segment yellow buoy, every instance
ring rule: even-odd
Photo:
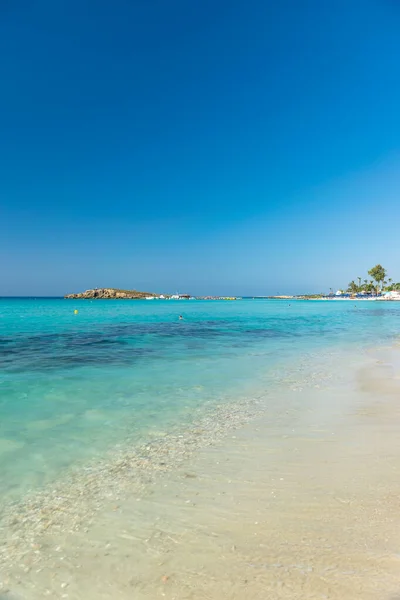
[[[74,314],[78,314],[78,310],[75,309],[74,312]]]

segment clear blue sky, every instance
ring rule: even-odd
[[[344,285],[379,261],[389,268],[394,278],[400,281],[400,4],[394,0],[119,0],[2,0],[0,7],[0,205],[0,295],[58,295],[95,286],[115,286],[170,292],[258,294],[316,291]]]

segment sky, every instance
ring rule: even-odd
[[[94,287],[116,287],[170,293],[258,295],[317,292],[342,287],[380,261],[396,281],[400,281],[400,4],[395,0],[279,0],[39,0],[1,0],[0,11],[0,295],[60,295]]]

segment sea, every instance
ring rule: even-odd
[[[69,300],[58,298],[1,298],[0,303],[0,507],[4,515],[14,514],[6,539],[19,540],[19,534],[31,550],[18,553],[19,575],[11,570],[1,584],[11,598],[67,597],[72,598],[261,598],[270,583],[237,584],[234,571],[242,567],[232,564],[232,590],[222,574],[210,573],[211,565],[199,571],[202,583],[194,582],[193,564],[179,585],[175,567],[155,567],[156,579],[141,567],[140,575],[132,575],[134,584],[125,583],[125,569],[115,578],[115,569],[101,585],[94,584],[95,560],[75,577],[70,568],[58,579],[44,576],[46,563],[56,570],[57,547],[70,547],[69,560],[83,552],[74,542],[56,542],[62,528],[51,531],[52,542],[39,542],[29,519],[49,490],[62,490],[62,481],[83,481],[86,473],[96,473],[96,464],[102,464],[101,476],[115,468],[115,456],[133,456],[137,449],[162,447],[163,440],[180,448],[180,455],[165,451],[165,460],[158,458],[160,479],[148,485],[172,485],[170,491],[146,492],[135,500],[154,494],[154,501],[141,516],[142,525],[169,503],[158,500],[166,493],[174,507],[173,492],[181,485],[199,485],[188,461],[184,477],[176,465],[189,460],[203,460],[203,475],[216,493],[210,506],[216,506],[221,479],[232,481],[243,469],[241,483],[251,474],[259,487],[268,469],[283,468],[295,450],[281,448],[295,428],[299,445],[327,439],[326,422],[338,424],[343,415],[360,410],[360,396],[355,396],[354,372],[369,372],[370,363],[387,365],[389,361],[378,354],[398,345],[400,329],[400,303],[364,301],[317,301],[246,299],[234,301],[170,300]],[[126,476],[113,478],[120,520],[104,526],[105,538],[93,533],[92,548],[104,540],[104,546],[114,548],[116,529],[135,545],[135,535],[126,533],[127,515],[132,515],[132,506],[119,509],[127,499]],[[172,549],[183,547],[190,528],[208,528],[213,509],[185,521],[185,530],[170,533]],[[277,586],[286,572],[268,587],[275,598],[337,598],[320,584],[302,596]],[[251,558],[247,548],[246,573],[270,573],[282,569]],[[295,577],[284,585],[294,585],[312,565],[293,558]],[[253,418],[258,424],[250,436],[236,443],[243,449],[237,456],[233,432],[248,431]],[[339,586],[338,597],[370,598],[371,590],[356,592]],[[283,453],[286,458],[268,463],[262,474],[254,466],[272,453]],[[230,474],[225,473],[227,466],[216,467],[223,456],[230,456]],[[118,566],[127,564],[119,550],[114,550]],[[221,586],[204,584],[210,574],[210,582],[222,577]],[[257,486],[257,504],[266,492]],[[199,552],[205,565],[204,547],[190,550]],[[258,459],[242,465],[256,451]],[[279,529],[285,535],[284,520],[279,520]],[[195,504],[191,494],[183,506]],[[193,446],[194,427],[200,431]],[[30,498],[36,498],[34,508],[29,509]],[[230,448],[223,449],[224,440],[230,440]],[[160,555],[172,551],[166,544]],[[333,434],[329,429],[329,444],[333,443]],[[68,549],[61,551],[67,563]],[[128,478],[136,478],[132,467]],[[40,540],[48,534],[40,529]],[[285,562],[274,557],[274,565]],[[95,508],[102,515],[103,505]],[[46,554],[46,543],[53,549]],[[308,473],[314,472],[308,461]]]

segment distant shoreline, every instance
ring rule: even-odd
[[[400,301],[400,298],[394,297],[375,296],[373,297],[340,297],[332,296],[334,297],[324,296],[270,296],[265,299],[278,300],[290,300],[297,301],[301,300],[314,301],[332,301],[336,302],[341,301],[357,301],[368,302],[375,301],[392,302],[396,302]]]
[[[189,299],[198,301],[207,300],[260,300],[301,301],[364,301],[399,302],[400,298],[372,297],[363,298],[361,297],[334,297],[312,296],[245,296],[227,297],[217,296],[213,297],[209,296],[194,296]],[[77,297],[73,298],[64,296],[0,296],[0,300],[62,300],[66,299],[85,300],[90,298]],[[91,298],[97,300],[119,300],[123,298]],[[125,298],[125,300],[144,300],[147,298]],[[175,298],[165,297],[164,300],[170,300]],[[159,297],[154,297],[155,300],[159,300]]]

